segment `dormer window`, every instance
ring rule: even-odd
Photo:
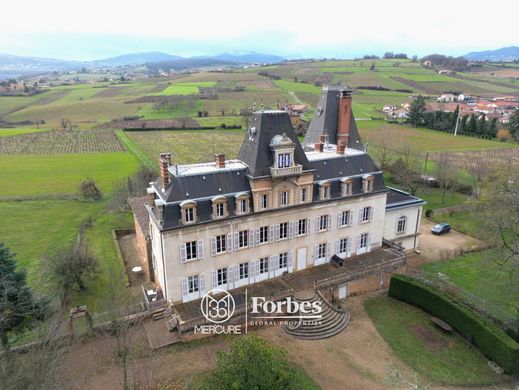
[[[369,193],[374,191],[374,176],[370,175],[367,175],[363,176],[363,192],[365,193]]]
[[[182,224],[186,224],[195,223],[197,218],[197,211],[196,206],[197,206],[196,202],[190,200],[186,201],[185,201],[180,204],[181,210],[181,222]]]
[[[235,196],[236,200],[236,214],[240,215],[249,213],[250,209],[249,204],[249,200],[250,198],[248,193],[240,193]]]
[[[274,136],[271,141],[270,146],[273,153],[273,165],[271,168],[271,172],[272,176],[282,176],[298,174],[302,172],[302,166],[295,163],[294,156],[295,144],[286,134]]]
[[[321,200],[330,199],[331,197],[331,183],[329,182],[327,182],[320,185],[320,198]]]
[[[218,197],[213,198],[212,203],[213,201],[213,219],[217,219],[224,218],[227,216],[227,200],[226,198],[222,196],[218,196]]]
[[[287,153],[279,153],[277,157],[278,158],[277,165],[278,168],[287,168],[291,166],[292,166],[292,158],[291,153]]]
[[[346,179],[342,179],[341,188],[342,197],[343,196],[351,196],[353,193],[353,183],[352,179],[348,178],[344,178]]]

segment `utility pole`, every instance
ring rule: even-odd
[[[461,113],[461,109],[459,109],[458,116],[457,115],[456,125],[455,127],[454,136],[458,135],[457,134],[459,122],[460,117]],[[459,108],[459,104],[458,107]]]
[[[429,151],[426,151],[425,163],[424,170],[424,175],[427,176],[427,167],[429,155]]]

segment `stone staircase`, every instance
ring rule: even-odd
[[[311,319],[305,320],[305,315],[303,315],[301,320],[298,325],[286,325],[284,328],[287,333],[297,338],[311,340],[329,338],[339,333],[346,328],[350,320],[350,314],[347,310],[337,308],[325,299],[319,291],[303,295],[295,295],[294,299],[299,302],[308,301],[312,303],[319,300],[323,309],[321,313],[322,316],[320,320]]]

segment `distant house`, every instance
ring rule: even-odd
[[[452,70],[447,69],[443,69],[438,71],[439,74],[443,74],[447,75],[456,74],[456,72]]]
[[[437,101],[440,102],[454,102],[456,99],[455,95],[451,94],[442,94],[441,96],[437,98]]]
[[[457,98],[458,103],[459,102],[461,102],[465,101],[468,96],[467,96],[463,94],[459,94]]]
[[[396,105],[384,105],[382,111],[385,113],[390,113],[398,109]]]
[[[427,68],[431,68],[432,66],[432,62],[429,60],[427,60],[423,62],[423,66]]]

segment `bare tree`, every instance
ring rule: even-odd
[[[471,163],[467,168],[468,173],[471,175],[472,181],[473,193],[474,197],[479,199],[481,196],[481,189],[483,184],[487,177],[491,174],[492,170],[489,164],[481,160],[483,159],[477,159]]]
[[[455,189],[458,181],[459,171],[454,160],[448,152],[440,152],[436,160],[435,175],[439,186],[442,192],[442,204],[445,199],[446,192]]]
[[[403,185],[407,191],[408,191],[413,195],[415,195],[420,185],[421,155],[413,150],[408,144],[403,144],[398,151],[398,159],[391,165],[391,171],[396,182]]]
[[[394,141],[392,137],[392,133],[391,129],[385,126],[379,130],[380,139],[376,145],[375,156],[382,170],[386,170],[390,166],[394,148]]]
[[[190,115],[196,104],[197,100],[197,96],[195,95],[188,95],[183,99],[181,104],[179,104],[180,109],[182,113],[181,117],[179,118],[181,125],[183,129],[187,127],[187,122],[191,119]]]

